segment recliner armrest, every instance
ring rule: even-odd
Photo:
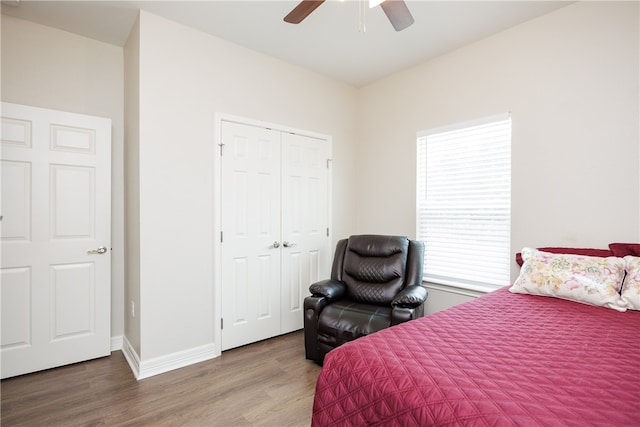
[[[423,286],[419,285],[420,286],[411,286],[407,287],[397,294],[395,298],[392,300],[391,305],[394,307],[399,307],[414,308],[419,306],[425,302],[427,298],[428,294],[428,290]]]
[[[315,283],[308,288],[312,295],[317,296],[323,296],[330,299],[338,299],[345,295],[346,291],[346,285],[342,282],[330,279],[326,279]]]

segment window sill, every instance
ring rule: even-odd
[[[443,291],[468,296],[477,297],[501,288],[490,285],[471,284],[458,282],[439,279],[425,279],[423,281],[424,286],[431,289]]]

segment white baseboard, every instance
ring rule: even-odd
[[[122,351],[133,372],[134,376],[139,380],[197,363],[217,357],[221,354],[214,344],[209,344],[147,360],[141,361],[139,356],[126,338],[127,337],[123,337],[123,342]]]
[[[131,369],[133,373],[135,378],[138,379],[140,362],[140,358],[131,344],[125,336],[123,339],[122,352]]]

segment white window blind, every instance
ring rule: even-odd
[[[510,266],[511,174],[511,120],[508,115],[504,115],[419,133],[417,140],[417,238],[425,243],[424,279],[430,282],[467,287],[497,287],[509,284]]]

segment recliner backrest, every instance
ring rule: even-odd
[[[354,301],[380,305],[388,305],[397,294],[405,285],[407,262],[409,250],[409,238],[396,236],[368,235],[352,236],[347,240],[342,261],[341,279],[347,286],[347,296]]]

